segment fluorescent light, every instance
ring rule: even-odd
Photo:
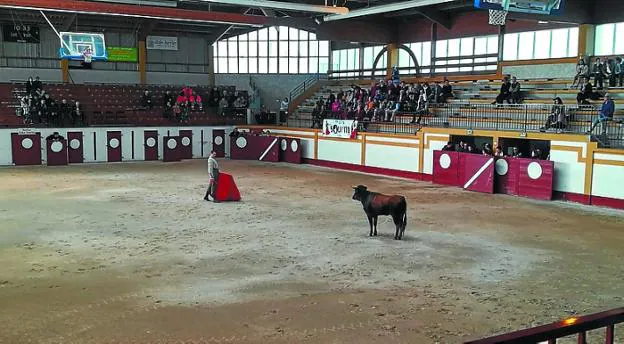
[[[454,1],[455,0],[412,0],[410,1],[406,1],[384,5],[376,6],[350,11],[346,14],[336,14],[325,16],[323,21],[331,21],[340,20],[375,14],[398,11],[406,9],[446,3]]]
[[[320,13],[345,14],[349,12],[349,9],[345,7],[327,6],[284,2],[265,0],[181,0],[179,1],[192,2],[202,2],[226,4],[246,7],[265,8],[279,9],[286,10],[307,12]]]
[[[538,24],[547,24],[550,22],[546,21],[538,21]]]

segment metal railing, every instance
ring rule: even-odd
[[[550,324],[518,331],[510,333],[464,343],[468,344],[529,344],[545,342],[549,344],[557,344],[557,339],[575,335],[579,344],[587,344],[587,332],[605,327],[605,338],[603,343],[608,344],[615,344],[615,325],[624,322],[624,307],[598,313],[585,316],[574,317]]]
[[[423,112],[396,112],[393,121],[384,121],[386,113],[379,112],[377,117],[370,120],[360,121],[361,130],[369,132],[379,132],[403,134],[415,134],[422,126],[466,129],[467,135],[471,135],[473,130],[514,131],[523,133],[538,132],[587,134],[593,122],[598,119],[598,109],[592,106],[561,106],[567,118],[564,123],[557,122],[551,111],[552,105],[540,104],[500,105],[484,104],[455,103],[451,104],[432,104]],[[593,132],[604,147],[624,147],[624,117],[617,116],[611,121],[600,123],[594,128]],[[312,127],[313,121],[311,114],[300,113],[297,118],[289,119],[288,126],[303,127]],[[606,135],[601,135],[604,124]],[[326,114],[326,118],[331,118],[331,114]]]
[[[322,79],[326,79],[328,77],[324,74],[315,74],[315,75],[306,80],[298,85],[289,92],[289,102],[291,102],[305,92],[315,85],[318,81]]]

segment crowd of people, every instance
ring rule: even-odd
[[[542,160],[548,160],[550,156],[545,156],[541,149],[533,148],[528,156],[525,156],[518,147],[512,147],[510,154],[506,153],[504,147],[499,145],[493,151],[491,143],[483,143],[480,149],[471,144],[463,141],[460,141],[457,145],[450,141],[442,148],[442,151],[453,151],[484,155],[486,156],[503,157],[507,156],[517,158],[526,158]]]
[[[595,57],[592,62],[588,63],[584,57],[579,59],[579,61],[576,67],[576,74],[572,86],[574,88],[580,87],[583,81],[590,82],[593,77],[594,81],[593,87],[601,91],[604,87],[604,80],[608,81],[608,87],[624,87],[624,59],[621,57],[602,59],[599,57]]]
[[[63,99],[59,102],[48,94],[43,88],[43,84],[38,76],[37,75],[34,79],[30,76],[25,86],[26,93],[20,97],[20,103],[17,109],[17,115],[23,118],[24,124],[42,124],[58,126],[64,126],[69,125],[78,126],[84,124],[84,117],[79,101],[70,101]]]
[[[446,78],[442,83],[436,82],[431,85],[427,83],[406,84],[395,79],[386,81],[382,80],[372,83],[370,88],[366,89],[358,86],[352,86],[348,91],[341,91],[336,94],[331,94],[325,99],[321,97],[316,102],[312,114],[313,119],[312,128],[321,127],[323,120],[327,118],[338,119],[353,119],[365,122],[393,122],[397,113],[408,112],[413,114],[412,123],[420,123],[422,116],[426,114],[430,103],[444,103],[450,98],[454,97],[452,87]]]

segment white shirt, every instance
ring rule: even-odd
[[[214,169],[219,169],[218,163],[213,157],[209,157],[208,162],[208,173],[211,178],[213,178],[215,177],[213,173]]]

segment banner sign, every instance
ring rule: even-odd
[[[146,45],[148,50],[178,50],[178,37],[152,36],[148,36],[146,40]]]
[[[114,47],[107,47],[108,62],[138,62],[138,48]]]
[[[5,42],[30,43],[40,43],[40,32],[38,26],[24,25],[16,25],[6,24],[2,26],[3,34],[3,38]]]
[[[355,139],[357,136],[357,132],[358,122],[354,120],[345,120],[325,119],[323,122],[323,126],[322,135],[330,137],[344,138]]]

